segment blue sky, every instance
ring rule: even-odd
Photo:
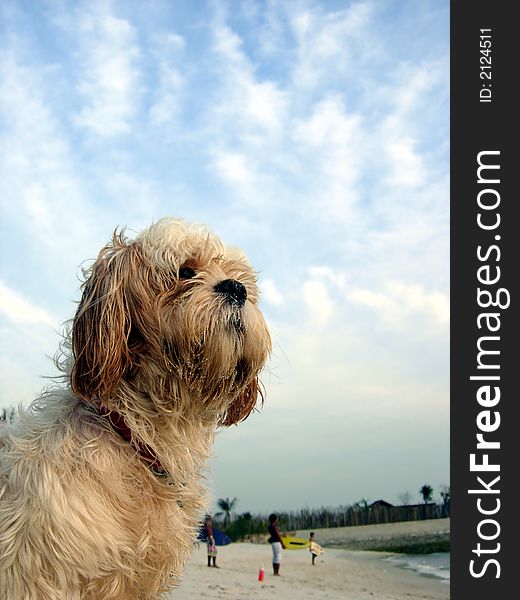
[[[74,314],[82,262],[93,259],[118,225],[137,231],[166,214],[206,223],[228,243],[243,247],[259,274],[263,306],[275,347],[264,378],[268,396],[263,409],[239,427],[218,434],[209,478],[214,497],[239,497],[237,511],[265,511],[352,503],[362,498],[395,502],[407,491],[415,501],[424,482],[433,486],[435,497],[449,478],[449,1],[166,1],[64,1],[25,2],[5,0],[0,9],[0,199],[1,203],[0,364],[1,407],[31,400],[55,371],[50,358],[57,349],[60,325]]]

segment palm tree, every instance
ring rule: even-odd
[[[422,495],[424,503],[426,504],[431,501],[433,490],[433,489],[430,485],[426,484],[425,484],[420,488],[419,493]]]
[[[224,526],[228,525],[230,520],[230,516],[233,509],[238,502],[238,498],[235,497],[232,499],[227,498],[223,499],[218,499],[217,504],[219,508],[223,511],[225,516],[224,519]]]

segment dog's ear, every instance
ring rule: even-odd
[[[71,386],[75,393],[86,401],[91,402],[109,398],[131,364],[131,355],[128,343],[132,326],[129,311],[127,295],[127,284],[132,276],[129,266],[131,249],[124,241],[122,234],[115,234],[112,242],[103,248],[91,270],[90,275],[83,285],[83,294],[72,324],[72,346],[74,362],[71,374]]]
[[[263,387],[259,381],[258,377],[254,377],[247,385],[238,397],[233,401],[222,418],[219,423],[220,426],[229,426],[245,420],[255,408],[258,398],[263,406],[264,398]]]

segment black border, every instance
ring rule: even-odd
[[[519,470],[516,459],[520,454],[514,438],[520,439],[518,412],[519,397],[516,380],[519,355],[516,342],[520,334],[518,314],[519,291],[518,287],[520,254],[515,216],[520,202],[520,166],[515,159],[520,156],[514,141],[515,130],[520,130],[518,112],[513,110],[513,102],[519,103],[513,89],[519,69],[514,57],[520,58],[517,42],[519,35],[518,21],[513,15],[514,2],[501,0],[452,0],[451,8],[451,287],[451,597],[460,600],[500,599],[514,597],[516,588],[514,578],[517,565],[515,533],[518,529],[519,496],[514,489]],[[477,326],[477,315],[482,311],[477,304],[477,270],[482,264],[477,257],[477,245],[489,246],[500,233],[500,263],[501,279],[497,287],[508,288],[512,305],[501,311],[500,352],[501,401],[497,407],[501,418],[500,428],[494,435],[502,447],[489,457],[500,463],[499,484],[501,508],[494,518],[500,523],[500,536],[493,542],[483,542],[478,537],[477,526],[484,517],[477,509],[477,496],[468,494],[468,489],[475,489],[476,476],[481,474],[470,471],[469,455],[476,451],[477,415],[481,408],[476,400],[477,384],[468,378],[477,373],[477,339],[482,333]],[[484,231],[477,226],[477,195],[482,186],[477,183],[477,154],[486,150],[500,150],[500,205],[498,210],[501,216],[500,231]],[[500,564],[500,577],[496,579],[497,569],[490,565],[481,578],[471,576],[469,564],[472,559],[478,559],[477,571],[481,570],[485,560],[483,554],[479,559],[472,551],[480,540],[484,548],[500,542],[500,551],[487,557],[497,559]],[[480,79],[480,28],[492,28],[492,82]],[[492,84],[492,102],[481,102],[478,95],[485,82]]]

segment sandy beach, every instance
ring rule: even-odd
[[[450,531],[450,518],[434,519],[372,525],[332,528],[325,528],[317,530],[316,534],[322,544],[329,547],[337,547],[352,550],[371,550],[381,547],[386,547],[394,545],[400,545],[404,543],[411,544],[415,542],[437,542],[449,539]],[[307,539],[311,530],[301,530],[293,534]]]
[[[327,547],[324,554],[317,559],[316,565],[312,566],[309,550],[284,551],[280,577],[274,577],[272,573],[270,544],[234,543],[220,548],[217,563],[221,568],[207,567],[205,544],[196,547],[186,568],[184,578],[179,588],[168,596],[168,600],[193,600],[203,598],[226,600],[269,600],[273,598],[307,600],[363,600],[367,599],[402,600],[447,600],[450,596],[450,583],[434,578],[426,577],[394,565],[384,560],[390,554],[363,550],[350,550]],[[374,537],[418,534],[416,530],[422,531],[447,527],[438,520],[434,522],[405,523],[338,529],[334,530],[335,539],[346,536],[353,540],[362,536]],[[325,546],[326,530],[316,530],[317,540]],[[263,564],[265,568],[264,582],[258,582],[258,573]]]

